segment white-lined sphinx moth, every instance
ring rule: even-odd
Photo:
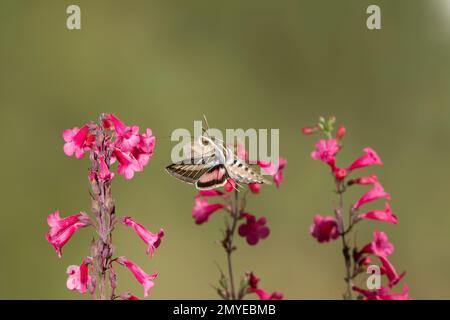
[[[204,190],[216,188],[224,186],[229,178],[235,181],[237,185],[254,183],[263,184],[271,184],[266,180],[246,163],[242,160],[228,147],[223,142],[208,136],[208,124],[204,116],[203,125],[203,135],[196,140],[198,141],[193,141],[190,146],[191,156],[178,163],[174,163],[166,167],[167,172],[176,178],[187,183],[195,185],[197,189]]]

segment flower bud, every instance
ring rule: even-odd
[[[346,128],[343,126],[341,126],[337,129],[336,134],[336,138],[337,140],[341,140],[345,135],[346,131]]]

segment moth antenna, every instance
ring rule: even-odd
[[[209,125],[206,117],[203,113],[203,126],[202,130],[204,134],[208,135],[208,137],[212,138],[209,135],[208,131],[209,129]]]

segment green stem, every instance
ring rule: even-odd
[[[347,300],[353,300],[352,291],[352,285],[353,287],[352,278],[352,267],[351,254],[350,256],[351,249],[346,240],[346,233],[351,230],[351,225],[346,232],[345,229],[343,215],[344,208],[343,195],[344,191],[341,186],[341,182],[336,182],[337,190],[339,197],[339,205],[336,211],[336,215],[339,231],[341,235],[343,248],[342,249],[345,265],[345,272],[346,274],[345,279],[347,287],[346,286],[346,291],[343,296]]]
[[[230,294],[231,300],[236,300],[236,294],[234,282],[233,270],[231,256],[234,249],[233,244],[233,240],[236,229],[238,218],[239,220],[239,197],[238,192],[236,189],[234,192],[234,198],[231,215],[232,215],[232,223],[231,228],[228,228],[227,232],[226,245],[225,249],[227,254],[228,271],[229,275],[230,289],[231,290]]]

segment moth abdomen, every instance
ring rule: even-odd
[[[269,181],[265,180],[261,175],[253,170],[249,165],[238,159],[235,159],[231,164],[227,166],[228,173],[232,179],[239,183],[251,184],[252,183],[265,184],[269,184]]]

